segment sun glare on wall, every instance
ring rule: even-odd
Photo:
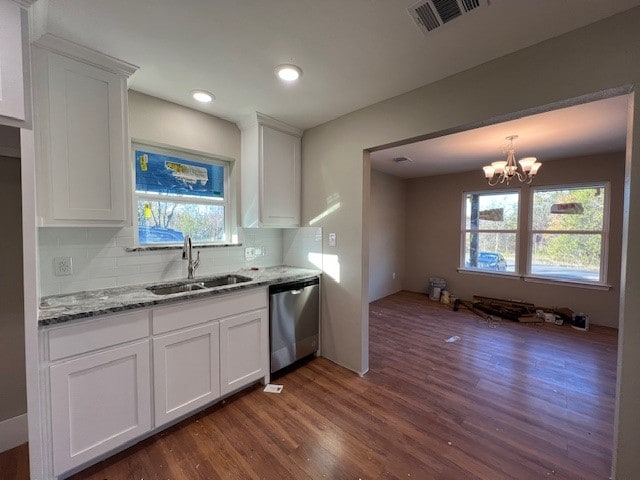
[[[323,274],[327,275],[338,283],[340,283],[340,265],[338,256],[333,254],[312,253],[314,252],[308,254],[308,260],[315,266],[323,271]]]

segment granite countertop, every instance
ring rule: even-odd
[[[169,284],[187,280],[178,280],[139,285],[128,286],[92,291],[84,291],[71,294],[50,296],[42,298],[39,310],[39,325],[43,326],[63,323],[75,319],[95,316],[149,306],[168,304],[189,299],[201,299],[221,294],[273,284],[288,282],[317,276],[321,274],[321,270],[283,266],[275,267],[261,268],[257,270],[243,269],[232,272],[196,277],[193,282],[216,276],[235,274],[250,277],[252,281],[206,289],[165,295],[156,295],[145,288],[154,285]]]

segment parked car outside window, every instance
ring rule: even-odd
[[[506,267],[507,265],[506,260],[502,254],[497,252],[483,252],[485,251],[479,253],[478,260],[478,268],[488,269],[493,270],[502,271],[506,271]]]

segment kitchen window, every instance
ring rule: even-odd
[[[519,210],[520,196],[518,191],[502,191],[493,192],[477,192],[465,193],[463,199],[463,217],[461,249],[461,268],[494,273],[516,273],[518,264],[518,240]]]
[[[135,167],[135,176],[134,215],[137,221],[137,237],[139,245],[182,245],[184,239],[188,234],[196,243],[226,243],[229,239],[230,222],[229,215],[229,163],[215,158],[204,155],[134,143],[133,148]]]
[[[605,183],[578,186],[538,187],[532,189],[532,205],[528,267],[529,276],[566,281],[593,283],[604,283],[606,279],[606,257],[608,237],[608,207],[609,185]]]

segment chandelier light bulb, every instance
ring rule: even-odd
[[[524,172],[528,172],[530,171],[533,164],[538,160],[534,157],[526,157],[524,158],[523,158],[518,162]]]
[[[495,161],[497,162],[492,162],[491,166],[495,169],[495,173],[499,174],[503,173],[507,163],[506,161]]]
[[[489,179],[493,178],[493,177],[495,173],[495,168],[492,166],[484,166],[483,168],[485,175],[486,178]]]

